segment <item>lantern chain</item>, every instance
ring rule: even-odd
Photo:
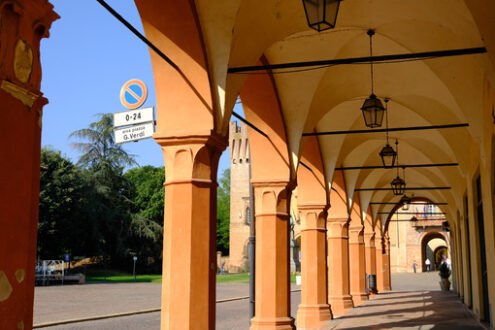
[[[389,144],[389,140],[388,127],[389,129],[388,120],[388,106],[389,98],[385,98],[385,106],[386,122],[386,142],[388,146]]]
[[[372,47],[372,37],[374,34],[375,33],[374,30],[370,29],[367,33],[369,35],[370,39],[370,59],[371,77],[371,89],[373,95],[374,93],[374,75],[373,66]]]
[[[395,143],[396,145],[397,161],[397,177],[399,177],[399,154],[398,143],[399,145],[397,138]]]

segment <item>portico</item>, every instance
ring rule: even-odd
[[[218,158],[226,146],[230,119],[236,99],[240,98],[248,122],[256,225],[256,306],[250,329],[295,329],[295,323],[290,311],[289,254],[289,221],[291,192],[298,187],[302,229],[302,291],[296,326],[306,328],[321,328],[333,317],[343,315],[368,300],[366,274],[377,276],[377,294],[391,289],[389,221],[393,211],[385,202],[401,207],[401,195],[394,195],[389,185],[398,174],[406,178],[407,192],[435,203],[441,201],[454,238],[451,242],[456,289],[480,319],[490,322],[495,310],[495,262],[493,207],[494,169],[495,37],[494,2],[486,0],[398,1],[342,1],[335,28],[320,32],[310,29],[301,0],[282,1],[212,0],[183,1],[135,0],[148,40],[169,57],[169,62],[150,48],[157,102],[157,126],[154,138],[163,150],[166,171],[161,329],[215,329],[215,273],[216,179]],[[1,102],[9,106],[2,113],[1,127],[7,129],[23,115],[24,130],[30,133],[18,138],[23,147],[4,141],[2,157],[16,162],[3,162],[0,173],[12,173],[2,185],[0,200],[7,210],[1,221],[0,242],[0,327],[13,328],[21,322],[28,329],[31,322],[35,246],[40,120],[44,101],[39,90],[41,76],[38,62],[39,38],[47,36],[50,23],[57,17],[47,1],[37,0],[40,10],[32,12],[26,1],[0,1],[2,24]],[[478,54],[380,61],[374,64],[374,94],[381,99],[389,99],[387,108],[389,128],[435,126],[435,129],[389,130],[390,137],[400,141],[400,164],[407,168],[383,168],[379,154],[386,142],[385,133],[366,128],[361,110],[364,100],[370,96],[370,62],[268,69],[265,65],[369,57],[369,29],[373,30],[373,54],[377,56],[475,48],[487,48]],[[24,75],[17,58],[31,58],[32,75]],[[465,123],[463,127],[443,128],[436,126]],[[438,163],[453,163],[457,166],[437,167]],[[29,185],[16,185],[27,180]]]

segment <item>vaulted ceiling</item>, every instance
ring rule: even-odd
[[[321,32],[314,31],[308,27],[301,0],[196,0],[195,3],[208,60],[208,69],[214,90],[216,125],[218,131],[225,134],[234,104],[248,75],[244,73],[227,73],[228,68],[256,65],[262,57],[269,64],[362,57],[369,55],[368,29],[374,29],[373,55],[397,54],[482,47],[487,46],[479,30],[480,23],[472,15],[473,1],[455,0],[347,0],[341,2],[336,28]],[[413,193],[437,202],[448,202],[450,206],[443,208],[452,215],[462,204],[461,197],[466,185],[465,173],[472,169],[474,157],[482,157],[486,121],[487,89],[494,77],[489,53],[375,64],[374,85],[375,94],[381,98],[389,98],[389,127],[469,123],[469,127],[423,131],[395,132],[390,134],[391,143],[398,139],[400,143],[400,163],[405,164],[432,163],[460,163],[455,167],[410,168],[405,171],[408,186],[451,186],[452,190],[418,191]],[[365,129],[360,107],[370,92],[370,64],[350,64],[298,70],[281,69],[272,71],[283,115],[290,152],[295,173],[305,142],[302,133],[338,130]],[[336,166],[363,166],[380,164],[378,153],[385,143],[385,133],[318,136],[329,186]],[[396,175],[395,170],[376,169],[345,171],[347,196],[353,196],[355,188],[389,187],[390,182]],[[372,191],[360,193],[362,210],[367,210],[369,201],[398,201],[390,191]],[[373,205],[374,215],[386,207]]]

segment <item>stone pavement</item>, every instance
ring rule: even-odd
[[[444,293],[439,290],[439,278],[436,272],[431,273],[405,274],[392,274],[392,286],[394,291],[383,293],[347,314],[330,322],[328,329],[472,329],[484,329],[480,323],[475,321],[470,312],[460,301],[454,293]],[[35,289],[35,324],[44,322],[115,313],[159,307],[161,285],[154,283],[125,283],[120,284],[94,284],[77,286],[41,287]],[[118,329],[160,329],[160,313],[149,313],[88,322],[76,323],[47,328],[55,330]],[[248,299],[217,304],[217,329],[227,330],[232,329],[248,329]],[[217,299],[248,295],[248,286],[245,284],[217,284]],[[291,313],[295,318],[300,298],[300,292],[292,292],[291,297]],[[293,289],[299,288],[293,285]]]
[[[149,309],[160,308],[161,283],[113,283],[111,284],[94,284],[39,287],[35,287],[34,324],[87,317]],[[160,329],[160,312],[151,313],[62,325],[43,329],[73,330],[100,329],[108,330],[113,329]],[[249,319],[249,301],[245,299],[236,301],[217,303],[216,309],[217,329],[248,329]],[[249,295],[248,284],[222,284],[217,284],[217,300],[235,297],[245,296]],[[291,314],[296,316],[297,308],[300,302],[300,292],[291,292]],[[291,289],[295,290],[301,288],[293,284]]]
[[[452,292],[444,292],[440,291],[438,274],[436,272],[412,274],[406,273],[392,274],[392,287],[393,291],[380,294],[363,305],[354,309],[349,313],[337,319],[331,321],[328,329],[371,329],[438,329],[453,330],[486,329],[474,319],[469,309],[461,303],[456,294]]]

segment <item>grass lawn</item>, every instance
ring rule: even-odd
[[[131,275],[112,275],[104,276],[100,274],[98,275],[88,275],[86,279],[87,282],[100,282],[117,283],[134,282],[134,277]],[[136,275],[136,282],[146,282],[161,283],[162,275]]]
[[[249,273],[242,273],[238,274],[234,274],[218,275],[216,277],[216,282],[219,283],[249,283]],[[290,279],[291,283],[296,283],[296,274],[291,274]]]
[[[219,283],[249,283],[249,273],[241,273],[237,274],[233,274],[217,275],[216,278],[216,282]]]
[[[134,282],[134,277],[130,275],[121,274],[117,275],[110,274],[105,277],[104,275],[100,274],[88,274],[86,281],[89,282],[98,282],[119,283]],[[249,283],[249,273],[241,273],[239,274],[234,274],[216,275],[216,283]],[[161,275],[136,275],[136,282],[142,282],[161,283],[162,277]],[[291,284],[296,282],[295,274],[291,274]]]

